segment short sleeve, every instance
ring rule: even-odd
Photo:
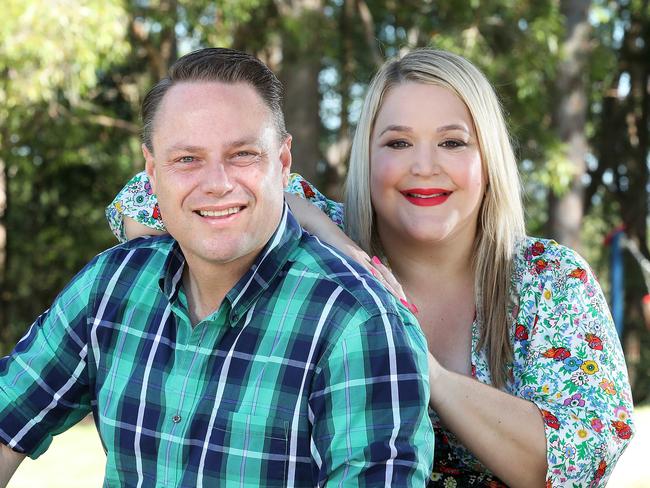
[[[33,458],[40,456],[49,446],[53,436],[64,431],[85,417],[91,411],[90,376],[88,366],[89,354],[86,331],[89,302],[93,280],[92,266],[88,265],[63,291],[48,310],[38,318],[10,354],[0,360],[0,441],[15,451],[26,454]]]
[[[614,465],[633,436],[632,399],[623,352],[610,313],[601,289],[588,264],[576,253],[552,241],[529,242],[519,276],[522,282],[514,341],[514,376],[519,379],[515,386],[517,395],[535,403],[541,412],[545,426],[548,465],[547,480],[554,487],[595,486],[605,485]]]
[[[337,226],[343,230],[344,226],[344,208],[343,204],[331,200],[326,197],[314,186],[297,173],[291,173],[288,184],[284,191],[296,195],[307,200],[326,214]]]
[[[156,196],[153,192],[152,187],[146,172],[142,172],[137,174],[129,180],[106,209],[106,216],[111,230],[121,243],[127,240],[124,227],[124,216],[129,217],[133,219],[137,222],[158,231],[166,231],[161,215]]]
[[[429,393],[425,339],[411,336],[422,333],[417,325],[404,325],[393,316],[373,318],[347,332],[336,343],[327,357],[319,363],[309,401],[310,415],[312,422],[312,456],[318,468],[315,484],[352,487],[377,486],[424,487],[430,475],[433,459],[433,432],[427,413]]]

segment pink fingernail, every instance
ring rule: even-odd
[[[377,256],[373,256],[372,259],[372,263],[376,265],[380,265],[382,264],[380,260]]]
[[[417,307],[415,305],[408,302],[405,299],[401,298],[400,297],[400,302],[410,311],[414,314],[417,314],[419,311]]]
[[[374,268],[370,268],[370,270],[374,277],[379,278],[379,274]]]

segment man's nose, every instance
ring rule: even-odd
[[[228,164],[222,161],[218,161],[208,161],[203,168],[201,186],[205,192],[220,196],[224,195],[232,191],[234,187]]]

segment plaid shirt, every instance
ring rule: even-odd
[[[300,229],[286,207],[278,229],[249,271],[227,295],[219,309],[192,328],[181,282],[185,261],[175,241],[169,237],[138,239],[101,253],[78,274],[9,355],[0,361],[0,441],[35,458],[48,448],[52,435],[64,431],[92,411],[107,455],[104,486],[324,486],[426,486],[433,458],[433,435],[427,413],[428,393],[426,342],[413,317],[360,267]]]

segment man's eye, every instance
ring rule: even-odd
[[[177,161],[183,163],[191,163],[195,161],[195,157],[193,156],[183,156],[179,158],[178,157]]]
[[[234,153],[231,158],[231,163],[236,166],[247,166],[252,164],[260,160],[260,154],[254,152],[241,150]]]
[[[407,148],[411,146],[411,144],[406,141],[402,140],[396,140],[394,141],[390,141],[385,145],[387,146],[394,149],[402,149]]]
[[[439,146],[441,147],[450,148],[452,149],[461,147],[466,146],[466,142],[459,140],[455,140],[451,139],[453,140],[446,140],[440,143]]]

